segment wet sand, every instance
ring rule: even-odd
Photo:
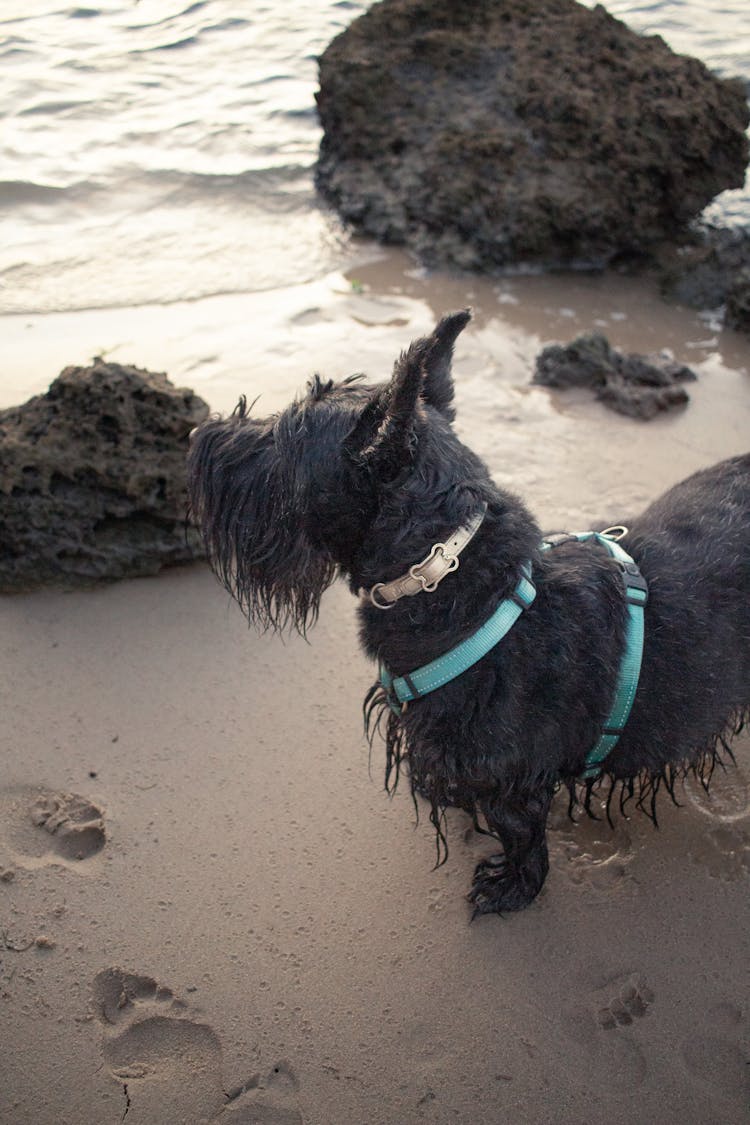
[[[308,642],[251,632],[205,567],[197,566],[92,591],[25,595],[1,600],[0,697],[4,769],[0,795],[0,1119],[3,1125],[174,1125],[207,1122],[325,1125],[400,1125],[404,1122],[628,1125],[635,1120],[741,1125],[749,1115],[750,739],[737,741],[738,766],[716,776],[710,798],[690,781],[677,809],[662,801],[658,833],[641,813],[607,824],[568,821],[562,801],[551,818],[551,874],[539,899],[521,915],[470,922],[466,893],[474,864],[491,849],[456,811],[449,815],[449,862],[434,871],[434,837],[425,815],[417,825],[405,790],[390,800],[382,791],[383,755],[377,740],[369,757],[359,707],[374,672],[357,650],[354,602],[341,584],[329,591]],[[225,411],[244,389],[271,410],[284,404],[310,373],[387,375],[397,351],[447,309],[473,304],[476,317],[457,347],[459,429],[503,483],[522,494],[547,528],[621,521],[681,476],[749,446],[750,342],[690,312],[663,305],[648,284],[623,278],[518,277],[496,284],[422,276],[400,255],[382,255],[345,275],[285,291],[148,309],[3,319],[8,348],[2,406],[43,389],[64,363],[85,362],[94,352],[167,372]],[[645,425],[611,413],[584,394],[555,395],[527,384],[538,347],[599,326],[616,346],[646,351],[667,347],[699,372],[687,409]]]

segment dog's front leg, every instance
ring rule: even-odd
[[[469,898],[475,905],[474,915],[523,909],[535,898],[544,883],[549,867],[546,839],[546,821],[554,789],[550,787],[537,790],[517,791],[510,795],[481,802],[481,809],[489,829],[502,843],[504,852],[490,857],[478,864]]]

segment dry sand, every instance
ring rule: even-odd
[[[83,593],[42,592],[1,601],[0,694],[3,772],[0,790],[0,1122],[5,1125],[197,1125],[202,1122],[284,1125],[401,1125],[408,1122],[585,1125],[644,1122],[737,1125],[750,1119],[747,1016],[750,1003],[750,742],[737,742],[738,768],[717,776],[710,798],[690,782],[677,809],[662,803],[660,832],[642,814],[616,823],[568,822],[561,802],[551,824],[551,873],[539,899],[521,915],[470,922],[466,893],[474,863],[489,850],[460,813],[450,813],[449,862],[434,871],[434,838],[425,816],[417,826],[407,793],[382,793],[382,750],[376,741],[369,766],[359,707],[373,672],[358,651],[353,601],[341,584],[328,592],[310,641],[256,635],[202,565]],[[750,429],[749,343],[686,312],[662,305],[647,285],[618,278],[517,278],[497,286],[417,275],[395,254],[357,271],[293,290],[162,309],[5,319],[6,368],[23,378],[24,394],[8,379],[3,405],[44,387],[64,362],[81,362],[96,351],[168,372],[222,409],[261,388],[268,409],[281,405],[314,368],[335,377],[359,369],[386,375],[396,351],[446,309],[474,303],[477,318],[458,345],[460,432],[488,459],[499,480],[522,493],[547,527],[581,527],[600,517],[616,523],[693,469],[747,448]],[[541,343],[566,339],[599,321],[614,344],[645,351],[666,345],[700,372],[686,411],[645,425],[609,413],[585,396],[556,396],[528,386],[531,360]]]

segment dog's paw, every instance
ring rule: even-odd
[[[503,855],[496,855],[487,858],[478,864],[475,870],[473,884],[467,899],[474,905],[472,919],[487,913],[501,913],[521,910],[531,903],[541,887],[541,881],[530,881],[524,873],[512,868]]]

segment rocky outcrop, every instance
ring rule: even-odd
[[[725,318],[724,322],[727,326],[750,335],[750,268],[745,267],[737,272],[727,295]]]
[[[24,405],[0,411],[0,592],[6,593],[46,584],[73,586],[101,580],[156,573],[162,566],[192,560],[203,553],[196,530],[186,530],[185,458],[189,431],[208,414],[208,406],[189,389],[176,389],[164,375],[97,359],[91,367],[67,367],[44,394],[33,398]]]
[[[526,261],[548,265],[603,265],[620,255],[642,254],[658,241],[674,237],[721,190],[742,185],[748,154],[746,93],[742,82],[715,78],[700,61],[675,55],[660,38],[637,35],[599,6],[591,10],[569,0],[381,0],[336,38],[320,58],[319,112],[324,131],[317,170],[318,189],[355,228],[386,243],[408,244],[428,263],[486,270]]]
[[[750,231],[742,228],[720,228],[704,226],[692,231],[690,239],[675,247],[662,247],[656,257],[662,291],[669,299],[694,308],[717,309],[724,307],[724,325],[750,334]]]
[[[646,420],[665,410],[686,404],[690,399],[682,383],[697,378],[691,369],[663,356],[644,356],[622,353],[612,348],[607,339],[601,334],[582,335],[567,346],[552,345],[544,349],[537,358],[533,383],[554,388],[585,387],[594,389],[598,398],[618,413]]]

